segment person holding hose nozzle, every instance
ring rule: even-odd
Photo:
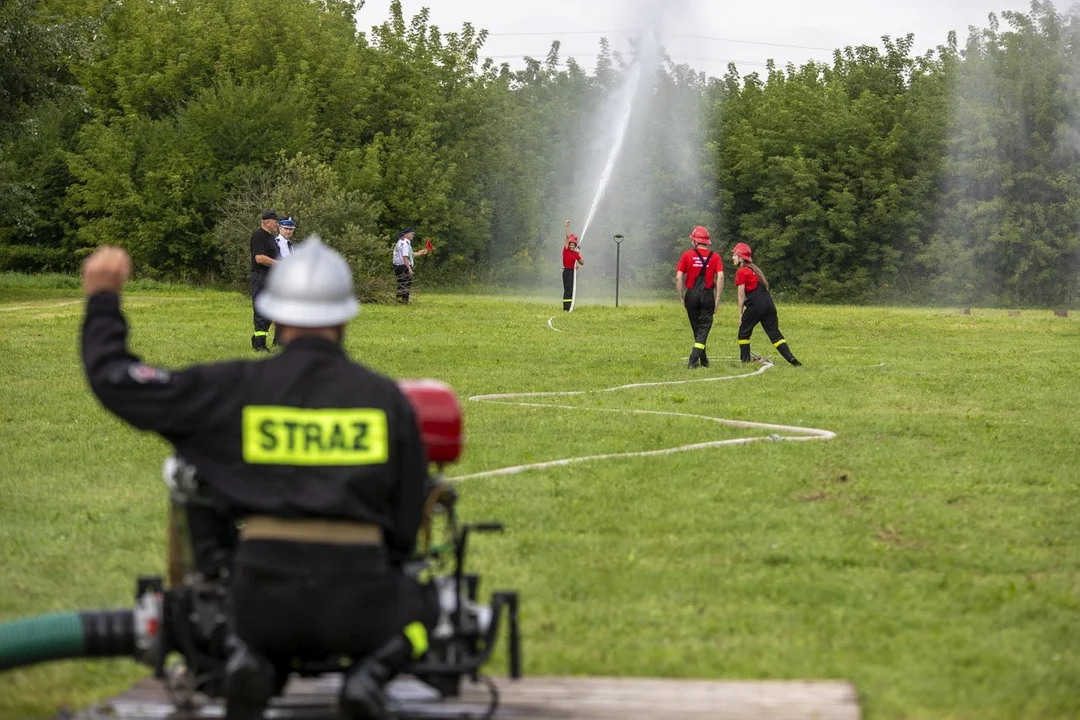
[[[750,339],[754,326],[760,322],[767,335],[784,358],[792,365],[798,367],[802,364],[796,359],[779,329],[777,312],[769,290],[769,284],[763,272],[752,261],[752,250],[746,243],[737,243],[732,250],[732,261],[737,269],[735,281],[737,288],[740,323],[738,334],[738,340],[742,362],[751,362]]]
[[[683,253],[677,266],[676,283],[679,299],[686,310],[695,341],[689,358],[688,369],[710,366],[706,350],[707,339],[712,327],[714,315],[724,287],[723,265],[719,254],[709,250],[711,241],[707,228],[698,225],[689,236],[692,241],[692,249]],[[702,249],[707,253],[703,256]]]
[[[573,303],[573,296],[576,279],[575,275],[577,266],[583,265],[583,260],[579,248],[578,236],[570,232],[570,221],[566,219],[565,224],[566,237],[562,255],[563,305],[564,311],[570,311]]]
[[[353,658],[340,692],[341,715],[357,720],[388,717],[385,683],[427,652],[429,635],[438,620],[439,604],[433,585],[405,574],[405,565],[414,555],[430,480],[415,410],[395,382],[351,360],[342,346],[346,323],[358,312],[351,271],[345,259],[314,235],[269,268],[264,290],[254,298],[257,312],[279,325],[284,351],[264,360],[218,362],[171,371],[148,365],[128,349],[128,323],[121,310],[121,293],[131,270],[130,256],[119,247],[101,246],[83,264],[83,290],[87,299],[82,331],[82,361],[89,385],[102,406],[135,428],[160,434],[196,472],[208,503],[241,527],[230,572],[225,673],[226,720],[258,720],[289,674],[294,659],[318,661],[337,655]]]

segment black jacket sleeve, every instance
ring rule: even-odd
[[[393,452],[398,459],[394,465],[398,474],[394,513],[394,531],[388,539],[391,556],[399,562],[406,559],[415,552],[417,536],[419,531],[429,482],[426,458],[419,427],[414,410],[406,398],[402,395],[399,404],[401,408],[396,435],[398,439]]]
[[[201,429],[211,429],[229,410],[230,405],[224,395],[236,385],[239,366],[235,363],[210,366],[197,366],[186,370],[173,372],[147,365],[127,348],[128,325],[120,309],[120,297],[115,293],[99,292],[88,299],[82,328],[81,347],[83,367],[90,388],[105,408],[137,428],[156,432],[168,437],[189,435]]]

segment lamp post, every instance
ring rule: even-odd
[[[615,294],[615,306],[618,307],[619,291],[619,273],[621,243],[624,237],[622,234],[615,234],[614,239],[617,249],[616,277]]]

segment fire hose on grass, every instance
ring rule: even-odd
[[[130,657],[135,655],[138,646],[134,611],[130,609],[58,612],[0,623],[0,671],[58,660]]]
[[[578,272],[576,264],[573,270],[573,278],[570,309],[571,313],[576,305],[577,276]]]
[[[162,469],[170,494],[169,557],[170,588],[166,591],[164,577],[139,577],[132,609],[60,612],[0,622],[0,672],[53,661],[126,658],[151,668],[176,708],[192,708],[197,693],[214,700],[223,698],[226,685],[226,663],[229,656],[227,610],[231,559],[235,548],[236,524],[244,520],[223,514],[202,496],[198,471],[180,457],[169,456]],[[398,384],[415,410],[426,461],[437,469],[430,479],[420,532],[418,552],[404,562],[402,570],[408,576],[425,577],[437,594],[438,616],[427,652],[404,671],[443,699],[460,696],[465,681],[484,684],[490,691],[486,717],[492,717],[500,702],[495,687],[483,672],[502,636],[507,638],[508,674],[514,681],[522,676],[518,592],[494,588],[487,603],[480,598],[481,575],[465,566],[470,540],[478,534],[503,531],[501,522],[460,523],[456,513],[457,491],[443,482],[443,468],[458,461],[463,445],[463,423],[460,402],[451,388],[435,380],[402,380]],[[339,655],[297,657],[289,673],[306,678],[341,672],[358,659]],[[429,700],[402,699],[399,717],[430,717]],[[468,717],[448,706],[446,717]],[[445,541],[435,543],[435,523],[441,517],[438,536]]]
[[[590,412],[656,416],[710,423],[731,427],[772,432],[767,435],[715,440],[652,450],[595,454],[538,462],[483,471],[449,477],[453,483],[469,479],[516,474],[533,470],[542,470],[582,463],[621,459],[652,457],[733,445],[740,445],[766,441],[827,441],[836,437],[836,433],[826,429],[736,420],[696,414],[635,408],[603,408],[590,406],[529,402],[528,399],[594,395],[637,389],[740,380],[761,375],[775,366],[770,359],[755,355],[755,361],[761,364],[755,371],[731,375],[697,378],[689,380],[677,380],[634,383],[599,389],[485,394],[470,396],[468,401],[561,411]],[[548,321],[548,327],[557,332],[563,331],[553,325],[553,316]]]

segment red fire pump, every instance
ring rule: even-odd
[[[427,379],[406,379],[398,382],[399,387],[409,400],[416,413],[427,455],[428,461],[440,465],[454,463],[460,458],[463,448],[463,413],[458,397],[451,387],[439,381]]]

